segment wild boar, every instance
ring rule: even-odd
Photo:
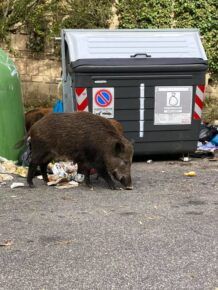
[[[103,117],[86,112],[75,112],[71,113],[53,113],[47,115],[32,126],[28,134],[31,138],[31,146],[32,154],[28,172],[27,181],[30,187],[34,186],[32,181],[37,167],[39,164],[44,181],[48,182],[47,171],[47,165],[50,161],[58,159],[67,160],[72,160],[78,164],[78,172],[85,174],[85,181],[88,186],[91,186],[90,177],[90,169],[95,168],[98,175],[102,177],[108,184],[111,189],[116,189],[113,177],[117,180],[127,189],[132,189],[131,170],[131,166],[133,154],[133,145],[123,135],[119,134],[116,128],[112,125],[110,121]]]
[[[31,110],[27,112],[26,111],[25,118],[25,123],[26,131],[28,132],[29,130],[35,122],[36,122],[46,115],[50,113],[52,113],[52,108],[38,108]]]

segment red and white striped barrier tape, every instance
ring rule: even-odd
[[[88,99],[87,88],[75,88],[75,92],[77,105],[77,111],[87,111],[88,113]]]
[[[193,118],[196,120],[200,120],[201,118],[203,106],[204,98],[205,86],[203,85],[199,85],[197,86],[196,87],[195,102]]]

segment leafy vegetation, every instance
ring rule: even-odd
[[[23,31],[29,35],[28,47],[35,52],[43,51],[45,46],[45,40],[52,36],[60,36],[60,28],[104,28],[109,27],[109,23],[112,13],[112,4],[115,0],[88,0],[84,1],[80,0],[66,0],[62,1],[58,0],[2,0],[0,4],[0,39],[8,42],[10,33],[14,33],[19,31]]]

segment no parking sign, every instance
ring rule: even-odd
[[[92,92],[93,100],[93,113],[99,115],[103,116],[107,118],[114,118],[114,88],[93,88]]]

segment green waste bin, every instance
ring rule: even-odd
[[[25,133],[24,118],[24,113],[22,99],[21,85],[19,75],[14,63],[2,49],[0,49],[0,156],[4,157],[10,160],[18,160],[20,150],[14,148],[15,144],[22,139]]]

